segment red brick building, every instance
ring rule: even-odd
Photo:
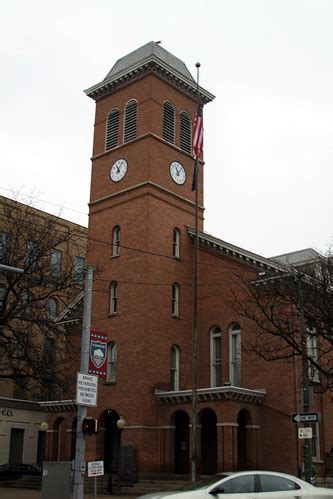
[[[87,439],[87,460],[103,458],[107,470],[117,462],[119,434],[116,423],[121,415],[126,421],[122,442],[137,449],[138,472],[142,474],[186,474],[190,472],[192,359],[193,274],[195,196],[191,189],[193,168],[191,133],[196,110],[196,83],[183,62],[152,41],[117,61],[104,80],[85,92],[96,101],[93,150],[87,260],[95,269],[92,317],[92,328],[108,334],[109,343],[107,379],[99,381],[98,407],[87,412],[100,420],[100,433]],[[297,436],[297,426],[291,422],[291,414],[301,411],[301,369],[296,362],[270,364],[241,349],[242,340],[249,332],[248,322],[231,308],[229,303],[234,273],[256,277],[262,271],[279,272],[279,264],[204,233],[204,189],[203,164],[201,160],[199,174],[200,275],[198,355],[198,429],[199,469],[201,473],[249,468],[282,470],[297,474],[302,467],[302,447]],[[75,426],[75,406],[69,401],[49,405],[56,413],[50,416],[50,440],[48,458],[73,458],[74,439],[68,437]],[[333,442],[333,427],[327,415],[331,405],[330,397],[317,395],[312,409],[323,414],[320,424],[315,425],[314,460],[322,472],[324,455]],[[205,105],[214,99],[213,95],[200,87],[200,98]]]

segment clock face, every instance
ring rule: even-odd
[[[128,165],[126,160],[122,158],[117,160],[116,160],[111,167],[110,172],[110,177],[112,181],[117,182],[121,180],[126,174]]]
[[[177,162],[178,161],[173,161],[170,165],[170,174],[174,182],[179,185],[183,185],[185,183],[186,179],[186,173],[184,168],[181,163]]]

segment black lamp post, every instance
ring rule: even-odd
[[[120,417],[117,421],[117,426],[119,433],[119,437],[118,442],[119,440],[118,455],[118,484],[117,482],[118,488],[118,495],[121,495],[121,454],[122,436],[122,432],[126,425],[126,422],[122,416],[120,416]]]

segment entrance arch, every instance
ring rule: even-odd
[[[188,414],[184,411],[179,411],[173,415],[175,429],[174,438],[174,470],[175,474],[189,474],[189,426],[190,422]]]
[[[199,413],[199,419],[201,426],[201,474],[215,474],[217,471],[217,418],[215,412],[211,409],[205,409]]]
[[[65,460],[68,458],[66,454],[67,423],[64,417],[58,417],[54,422],[53,428],[52,449],[52,461],[58,461]]]
[[[119,430],[117,426],[117,422],[119,419],[119,414],[115,411],[111,409],[108,409],[101,414],[99,418],[99,426],[101,431],[98,433],[97,442],[97,455],[103,456],[105,472],[109,473],[118,471],[119,454],[120,436]]]
[[[247,410],[243,409],[238,413],[237,421],[238,425],[237,432],[237,444],[238,466],[238,470],[245,470],[249,469],[249,454],[248,443],[247,426],[251,424],[251,415]]]

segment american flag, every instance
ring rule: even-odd
[[[201,154],[202,156],[203,148],[203,123],[202,108],[202,104],[199,104],[194,124],[193,133],[193,141],[192,139],[193,147],[193,154],[194,158],[198,157],[198,159]]]

